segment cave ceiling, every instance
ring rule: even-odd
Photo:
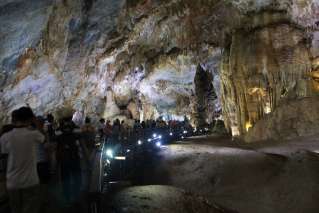
[[[302,72],[316,71],[318,67],[319,47],[319,0],[313,0],[160,0],[5,0],[0,3],[0,80],[1,97],[0,108],[2,112],[0,121],[8,121],[8,114],[17,107],[28,104],[39,114],[45,113],[77,110],[97,118],[101,116],[112,118],[129,114],[134,118],[153,118],[160,115],[170,114],[175,116],[192,115],[196,107],[194,95],[196,87],[194,81],[198,65],[211,74],[214,87],[219,101],[215,101],[211,111],[218,110],[221,106],[228,121],[228,126],[236,126],[238,132],[244,132],[244,124],[247,119],[253,122],[261,118],[255,112],[243,114],[234,113],[237,109],[229,104],[241,105],[235,102],[241,98],[225,95],[224,90],[239,90],[245,95],[255,87],[257,81],[250,80],[250,87],[246,89],[239,85],[231,86],[233,77],[238,78],[241,85],[246,84],[245,75],[255,69],[263,69],[256,65],[246,66],[257,52],[265,47],[260,44],[267,33],[274,33],[270,40],[279,55],[281,51],[292,51],[305,65],[301,68]],[[256,60],[263,62],[263,55],[272,58],[267,51]],[[284,33],[288,33],[289,41],[284,44]],[[235,64],[239,66],[235,70],[225,65]],[[250,44],[258,41],[259,46]],[[238,62],[240,56],[245,58]],[[302,58],[297,55],[306,55]]]

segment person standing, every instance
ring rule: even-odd
[[[111,136],[112,134],[112,126],[110,120],[107,120],[105,127],[103,133],[104,131],[105,138],[106,143],[107,141]]]
[[[45,125],[45,121],[44,117],[40,116],[37,116],[33,123],[33,128],[39,130],[42,134],[46,136],[45,142],[43,143],[39,143],[37,147],[37,168],[40,184],[40,196],[39,203],[40,209],[39,207],[40,212],[45,212],[47,205],[49,202],[48,185],[51,177],[50,174],[50,165],[48,136],[45,131],[44,127]]]
[[[95,140],[96,132],[94,127],[91,123],[91,119],[88,117],[85,118],[85,123],[81,128],[81,141],[83,142],[81,147],[83,152],[83,156],[81,160],[82,180],[82,186],[83,191],[87,191],[89,186],[89,178],[91,174],[92,165],[95,154]]]
[[[49,155],[48,148],[49,150],[49,145],[46,137],[45,143],[38,144],[37,149],[37,167],[40,183],[41,184],[47,185],[49,183],[50,175],[50,170]],[[44,128],[45,122],[44,118],[40,116],[37,116],[34,123],[34,129],[36,129],[40,131],[43,135],[46,135],[45,132]]]
[[[112,129],[111,142],[113,144],[115,144],[119,142],[120,138],[121,124],[119,119],[116,119],[113,123]]]
[[[81,128],[81,133],[83,140],[85,142],[86,148],[87,146],[89,153],[87,154],[91,155],[91,153],[95,147],[95,140],[96,132],[94,127],[91,123],[91,119],[88,117],[85,118],[85,123]]]
[[[37,130],[30,128],[31,123],[34,119],[34,115],[32,111],[29,107],[22,107],[15,112],[15,128],[9,132],[4,134],[0,139],[1,153],[5,153],[8,154],[8,159],[6,175],[7,181],[6,183],[10,201],[11,213],[28,213],[32,212],[37,213],[39,209],[39,178],[37,172],[37,147],[39,143],[43,143],[45,139],[45,136]]]
[[[54,117],[52,114],[48,114],[44,125],[44,129],[46,136],[47,141],[49,145],[48,144],[49,156],[49,161],[50,165],[49,170],[50,168],[50,174],[52,175],[56,174],[56,169],[57,165],[56,158],[56,145],[57,147],[56,140],[56,134],[55,132],[57,128],[56,129],[56,125]]]
[[[62,184],[64,196],[67,204],[71,204],[79,199],[82,186],[81,161],[81,155],[80,138],[74,131],[75,124],[72,122],[72,118],[66,118],[61,121],[60,127],[62,134],[56,137],[57,143],[57,162],[60,169],[61,175]]]
[[[99,134],[102,139],[104,135],[105,122],[105,119],[103,118],[102,117],[99,121],[99,123],[97,129]]]

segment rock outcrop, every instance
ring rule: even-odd
[[[225,52],[221,73],[224,113],[227,126],[232,129],[233,135],[241,135],[245,133],[259,120],[276,109],[282,99],[290,99],[313,96],[316,92],[312,87],[312,80],[309,76],[312,70],[311,61],[312,57],[309,52],[308,45],[308,40],[304,31],[291,23],[284,13],[270,12],[266,11],[252,17],[256,21],[254,28],[248,30],[240,29],[233,34],[230,46]]]
[[[286,141],[290,139],[296,138],[300,136],[309,136],[314,135],[318,133],[319,125],[319,97],[311,97],[294,100],[286,100],[272,113],[268,115],[263,119],[257,122],[253,128],[249,130],[245,137],[245,141],[249,142],[264,141],[274,140],[279,141]]]

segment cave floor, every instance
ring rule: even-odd
[[[183,189],[187,195],[191,196],[194,201],[190,202],[188,197],[186,203],[197,203],[195,208],[189,209],[185,212],[233,212],[225,210],[218,211],[216,205],[241,213],[281,213],[285,212],[296,213],[306,213],[319,212],[319,153],[319,141],[318,137],[301,138],[281,143],[273,142],[250,144],[239,143],[225,137],[207,136],[209,137],[196,137],[164,147],[160,155],[160,159],[153,172],[149,173],[149,183],[153,186],[129,187],[119,192],[115,197],[116,205],[120,206],[123,212],[184,212],[178,210],[185,200],[179,191],[172,192],[172,188],[156,188],[153,184],[173,186],[177,190]],[[214,208],[199,208],[204,206],[198,203],[198,199],[207,201]],[[175,211],[169,209],[171,205],[175,206]]]
[[[158,156],[154,156],[155,160],[143,172],[143,181],[138,185],[130,184],[119,186],[103,196],[102,203],[105,208],[103,212],[129,212],[154,213],[158,212],[217,213],[229,213],[233,212],[246,213],[319,213],[319,137],[301,138],[281,143],[272,142],[249,144],[233,141],[228,137],[205,136],[192,138],[163,147]],[[88,206],[87,197],[83,196],[76,206],[65,208],[56,204],[62,202],[51,200],[47,206],[47,213],[60,212],[87,212]],[[52,189],[58,189],[59,187],[51,185]]]

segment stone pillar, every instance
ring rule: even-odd
[[[208,123],[207,122],[211,120],[209,117],[213,116],[214,109],[214,105],[213,101],[217,98],[212,84],[213,80],[211,73],[207,71],[203,70],[203,68],[199,65],[198,65],[194,81],[195,85],[195,94],[194,101],[195,99],[194,108],[194,113],[195,125],[198,126],[204,126]]]

